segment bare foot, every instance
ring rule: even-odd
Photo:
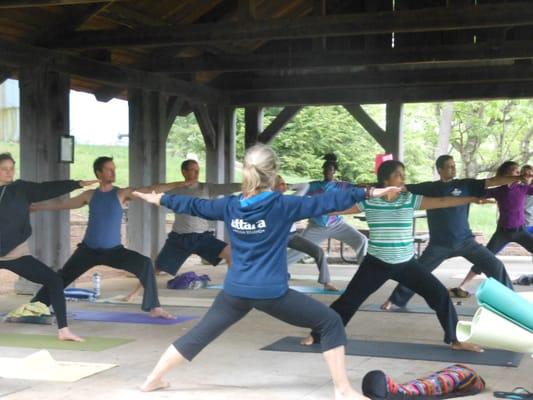
[[[314,344],[315,343],[314,339],[312,335],[307,336],[309,337],[303,338],[300,342],[300,344],[306,346],[310,346]]]
[[[176,318],[175,317],[161,307],[155,307],[157,308],[153,308],[150,312],[150,316],[154,318],[172,319]]]
[[[86,340],[82,338],[71,332],[69,328],[65,327],[66,328],[59,329],[58,332],[58,339],[62,341],[66,341],[83,342]]]
[[[343,390],[335,388],[335,400],[362,400],[364,399],[369,400],[369,398],[359,393],[352,388],[350,386],[350,388]]]
[[[167,388],[171,385],[169,383],[160,379],[156,379],[154,380],[149,378],[148,377],[142,385],[141,385],[139,389],[144,392],[149,392],[158,390],[162,390]]]
[[[121,300],[129,303],[133,302],[136,299],[137,295],[135,294],[131,294],[124,296]]]
[[[476,352],[481,353],[479,352],[484,352],[484,349],[479,346],[470,343],[462,342],[453,342],[451,346],[453,350],[458,350]]]
[[[393,303],[389,300],[388,300],[380,306],[381,310],[386,311],[390,311],[392,309]]]
[[[339,291],[339,289],[330,282],[324,284],[324,290],[335,291]]]

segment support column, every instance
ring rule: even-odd
[[[230,183],[235,182],[235,172],[236,150],[236,126],[237,120],[236,113],[236,109],[232,107],[233,108],[226,108],[224,112],[225,114],[225,125],[226,123],[225,132],[225,182]]]
[[[245,107],[245,150],[257,143],[259,135],[263,131],[264,113],[264,109],[260,107]]]
[[[227,165],[226,158],[226,140],[225,135],[226,125],[226,117],[225,108],[218,106],[209,109],[209,118],[212,124],[213,132],[213,141],[212,146],[206,146],[206,181],[210,183],[226,183],[226,169]],[[224,224],[221,220],[214,223],[216,237],[221,240],[224,240]]]
[[[169,99],[159,93],[136,89],[130,89],[128,93],[129,111],[129,182],[131,187],[139,187],[148,186],[165,181],[166,173],[166,142],[169,131],[168,117],[167,112]],[[128,247],[149,257],[155,258],[165,239],[165,210],[134,199],[129,204],[128,210],[127,229]]]
[[[69,164],[59,163],[59,137],[69,134],[69,102],[70,80],[68,75],[61,73],[48,71],[45,66],[41,65],[21,70],[19,78],[20,92],[20,153],[21,179],[39,182],[44,181],[69,179],[70,168]],[[33,232],[30,241],[30,247],[33,255],[54,269],[60,269],[70,254],[70,213],[67,209],[62,211],[48,211],[31,214],[31,220]],[[22,294],[31,294],[40,286],[20,278],[15,285],[16,292]]]
[[[389,147],[387,150],[393,154],[395,160],[403,161],[404,157],[404,142],[402,125],[403,107],[403,103],[387,103],[386,108],[386,129],[389,140]]]

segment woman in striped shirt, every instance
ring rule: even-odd
[[[383,285],[387,280],[392,279],[406,286],[421,296],[436,313],[440,323],[445,332],[444,341],[457,350],[482,351],[479,347],[471,344],[458,342],[455,331],[458,320],[456,312],[447,290],[433,274],[420,266],[414,256],[413,241],[413,215],[415,210],[452,207],[477,201],[477,197],[448,197],[432,198],[403,192],[380,199],[371,199],[360,202],[344,213],[352,213],[365,212],[370,230],[368,253],[345,291],[331,306],[342,318],[344,325],[348,323],[363,302]],[[385,161],[378,170],[378,187],[395,186],[405,186],[405,167],[400,161]],[[309,345],[320,340],[319,334],[312,332],[310,336],[302,340],[302,344]]]

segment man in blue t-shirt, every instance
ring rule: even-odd
[[[490,251],[475,240],[468,221],[469,211],[469,205],[454,207],[428,210],[427,213],[430,238],[428,246],[420,257],[419,262],[422,266],[432,271],[438,267],[445,260],[454,257],[464,257],[473,264],[488,277],[493,277],[503,284],[512,289],[512,283],[502,262]],[[456,173],[456,167],[453,157],[449,155],[441,155],[436,161],[436,168],[441,180],[416,184],[406,185],[407,190],[414,194],[434,197],[453,196],[462,197],[466,196],[483,197],[486,188],[512,183],[521,177],[495,177],[487,179],[455,179]],[[404,307],[414,294],[411,290],[399,284],[389,298],[381,307],[385,310],[390,310],[393,304],[400,307]],[[450,293],[456,297],[468,297],[469,293],[461,287],[452,289]]]

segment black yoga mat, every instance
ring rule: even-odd
[[[394,306],[390,311],[385,311],[381,309],[379,304],[363,304],[358,311],[373,312],[405,313],[433,314],[436,312],[426,305],[410,305],[402,308]],[[475,313],[478,307],[476,306],[468,306],[462,305],[460,306],[455,306],[456,311],[458,315],[472,317]]]
[[[349,339],[346,348],[346,355],[389,358],[447,362],[497,366],[518,367],[524,354],[500,350],[487,349],[482,353],[478,353],[463,351],[456,351],[445,345],[393,342]],[[289,336],[281,339],[261,349],[261,350],[291,352],[316,353],[320,353],[321,349],[320,345],[304,346],[300,344],[301,337],[293,337]]]

